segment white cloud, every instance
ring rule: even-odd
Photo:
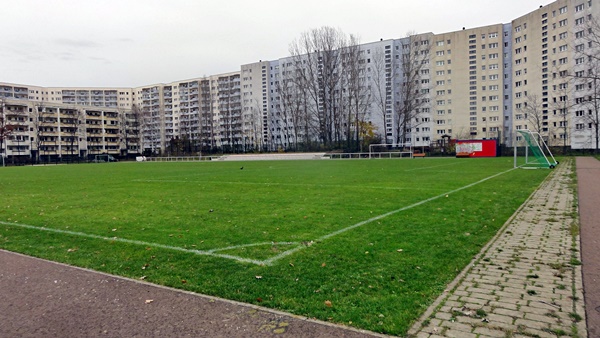
[[[46,86],[116,86],[128,87],[167,82],[239,70],[241,64],[287,56],[289,44],[304,31],[328,25],[359,36],[362,42],[404,37],[408,31],[440,33],[499,23],[506,23],[539,7],[540,3],[529,0],[434,0],[430,1],[348,0],[316,0],[292,1],[258,0],[200,1],[116,0],[94,1],[66,0],[55,1],[35,0],[20,0],[3,3],[4,18],[0,23],[0,31],[11,33],[0,53],[0,81]]]

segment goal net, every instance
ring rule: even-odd
[[[516,142],[515,141],[514,158],[515,167],[528,168],[554,168],[558,163],[540,134],[538,132],[534,132],[530,130],[516,130],[523,137],[524,147],[519,153]],[[517,160],[518,156],[522,158],[521,161]]]
[[[413,147],[411,143],[407,143],[403,144],[369,144],[369,158],[382,158],[405,157],[412,157],[413,153]]]

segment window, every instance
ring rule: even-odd
[[[564,32],[559,34],[559,39],[566,39],[567,37],[567,32]]]
[[[567,19],[564,19],[559,21],[559,26],[562,27],[566,26],[567,24]]]
[[[489,54],[489,59],[497,59],[498,57],[498,53],[492,53],[494,54]]]
[[[575,8],[575,12],[579,12],[584,10],[584,4],[579,4],[581,5],[576,5]]]
[[[436,71],[436,75],[438,76],[442,76],[445,75],[445,71],[443,70],[439,71]]]
[[[567,51],[567,45],[563,45],[559,47],[559,52],[563,52]]]
[[[489,75],[489,80],[496,80],[498,79],[498,75],[496,74],[491,74],[493,75]]]
[[[438,80],[440,81],[436,81],[436,85],[441,86],[445,84],[445,81],[443,80]]]
[[[567,60],[566,56],[565,58],[560,58],[559,60],[559,64],[564,65],[562,64],[566,64],[568,60]]]
[[[492,32],[494,33],[490,33],[488,36],[488,38],[493,39],[491,38],[496,38],[498,37],[498,33],[496,32]]]
[[[577,65],[585,63],[584,62],[585,58],[583,57],[578,57],[580,58],[576,58],[576,60],[575,60]]]
[[[584,22],[584,18],[582,17],[575,20],[575,25],[582,25]]]
[[[498,48],[498,43],[492,43],[488,45],[488,48]]]
[[[579,31],[575,33],[575,37],[578,38],[582,38],[584,35],[584,31]]]
[[[436,56],[443,56],[444,55],[444,51],[442,50],[443,51],[438,51],[436,52]]]
[[[442,40],[443,41],[438,41],[436,42],[436,46],[443,46],[444,45],[444,41]]]
[[[561,7],[559,10],[559,14],[563,14],[567,12],[567,6],[563,6],[565,7]]]
[[[442,66],[446,63],[442,60],[440,61],[436,61],[436,66]]]

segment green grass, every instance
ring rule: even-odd
[[[120,163],[37,167],[2,168],[0,174],[0,248],[133,278],[143,278],[150,282],[260,305],[320,319],[385,333],[403,335],[419,316],[490,239],[547,175],[550,170],[512,170],[512,158],[488,159],[434,159],[400,160],[213,162],[197,163]],[[15,223],[110,238],[126,239],[140,242],[125,242],[21,227]],[[231,258],[193,253],[235,247],[210,253],[224,254]],[[459,191],[453,191],[502,172],[499,176]],[[366,221],[363,225],[329,236],[334,232]],[[405,210],[398,210],[434,197],[439,197]],[[393,211],[398,211],[378,220],[373,218]],[[165,246],[183,248],[189,251],[170,249]]]

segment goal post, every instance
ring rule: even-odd
[[[413,153],[413,148],[412,143],[405,143],[401,144],[369,144],[369,158],[380,158],[382,154],[394,154],[399,155],[396,157],[411,157],[412,159]]]
[[[518,165],[517,160],[519,154],[516,139],[514,145],[514,167],[529,168],[554,168],[558,163],[546,143],[538,132],[536,132],[529,130],[516,130],[523,137],[524,143],[524,157],[525,159],[524,164]]]

